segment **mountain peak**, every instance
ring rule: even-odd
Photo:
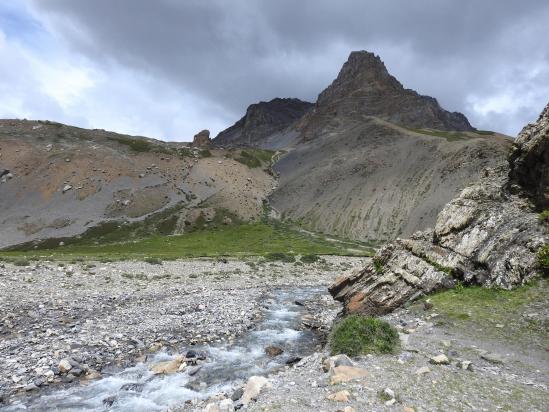
[[[436,99],[421,95],[410,89],[406,89],[395,77],[390,74],[381,58],[373,53],[365,51],[354,51],[349,56],[333,83],[320,94],[317,101],[316,112],[323,114],[359,115],[376,116],[403,126],[418,128],[429,128],[445,130],[473,130],[465,116],[460,113],[451,113],[441,108]]]

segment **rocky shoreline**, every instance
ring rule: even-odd
[[[230,342],[254,325],[261,315],[261,296],[274,287],[293,286],[326,286],[341,272],[364,264],[364,258],[326,257],[319,263],[307,265],[278,262],[203,259],[167,261],[158,266],[142,262],[79,262],[73,263],[37,262],[23,268],[6,262],[0,265],[0,335],[0,406],[54,388],[85,382],[144,360],[146,356],[161,351],[171,352],[184,346]],[[319,308],[309,322],[330,324],[333,318],[323,319]]]

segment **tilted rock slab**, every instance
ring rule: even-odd
[[[346,313],[385,314],[404,304],[436,290],[454,286],[456,282],[508,289],[523,284],[538,273],[537,252],[541,246],[549,242],[549,228],[539,220],[536,206],[541,201],[537,191],[528,186],[522,186],[515,176],[534,170],[541,170],[542,181],[549,161],[545,155],[534,157],[537,163],[515,159],[532,159],[527,150],[545,153],[549,148],[549,137],[547,133],[549,121],[549,109],[545,108],[537,124],[526,127],[516,140],[520,157],[511,157],[509,168],[487,169],[483,178],[475,184],[464,189],[459,196],[446,205],[438,216],[434,230],[416,233],[409,239],[398,239],[381,249],[366,267],[350,275],[339,277],[329,289],[335,299],[344,302]]]

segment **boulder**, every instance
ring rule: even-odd
[[[347,366],[343,365],[341,366],[337,366],[331,369],[330,385],[336,385],[342,383],[361,379],[367,376],[367,371],[362,368],[351,366]]]
[[[60,372],[60,373],[65,374],[63,373],[68,373],[72,368],[73,367],[69,359],[62,359],[59,363],[58,368]]]
[[[323,368],[324,372],[328,372],[332,370],[334,368],[340,366],[354,366],[354,364],[350,358],[346,355],[342,354],[339,354],[325,359],[323,362]]]
[[[185,364],[184,363],[185,357],[178,355],[174,359],[157,363],[151,366],[150,369],[154,374],[170,374],[175,373],[182,370],[182,366],[184,368]]]
[[[194,136],[192,146],[197,147],[209,147],[211,143],[210,134],[209,130],[205,130],[207,129],[201,131]]]
[[[447,356],[443,354],[439,354],[441,355],[438,355],[431,357],[429,361],[431,364],[440,365],[446,365],[450,364],[450,362]]]
[[[337,402],[349,402],[350,392],[346,390],[341,390],[343,391],[336,392],[328,395],[326,399],[331,400]]]
[[[260,393],[264,388],[269,388],[273,386],[268,379],[264,377],[260,376],[251,376],[248,380],[244,388],[244,391],[242,397],[242,404],[246,405],[252,401],[252,400],[256,400]]]
[[[284,351],[280,347],[274,346],[269,346],[265,348],[265,353],[271,357],[275,357],[283,353]]]

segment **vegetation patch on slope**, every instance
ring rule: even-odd
[[[247,149],[241,151],[239,156],[234,159],[250,168],[255,168],[260,167],[266,164],[270,164],[274,151],[269,150],[255,149]]]
[[[44,250],[13,251],[0,253],[0,257],[8,258],[21,257],[63,259],[71,260],[76,258],[121,260],[128,259],[141,259],[145,257],[155,257],[163,259],[227,256],[268,256],[272,258],[284,255],[285,259],[295,259],[294,255],[352,255],[365,256],[370,254],[370,250],[355,244],[351,253],[347,243],[335,243],[281,226],[262,223],[223,226],[215,230],[201,230],[181,235],[167,236],[156,235],[141,239],[104,243],[109,239],[113,239],[114,235],[104,235],[105,242],[82,242]],[[117,233],[116,237],[118,240],[122,233]]]
[[[472,132],[448,131],[439,130],[431,129],[423,129],[404,127],[413,132],[425,135],[444,138],[448,141],[457,141],[467,139],[473,137],[475,134],[481,136],[493,136],[495,132],[483,130],[479,130]]]
[[[473,328],[481,329],[492,338],[505,341],[523,342],[527,344],[549,342],[549,325],[542,315],[549,302],[549,296],[547,292],[549,283],[546,279],[540,279],[529,284],[512,290],[494,289],[479,287],[463,287],[434,294],[428,297],[433,306],[433,311],[440,315],[436,318],[439,323],[451,323],[459,330],[465,333]],[[412,306],[412,310],[423,311],[423,305],[419,303]]]

